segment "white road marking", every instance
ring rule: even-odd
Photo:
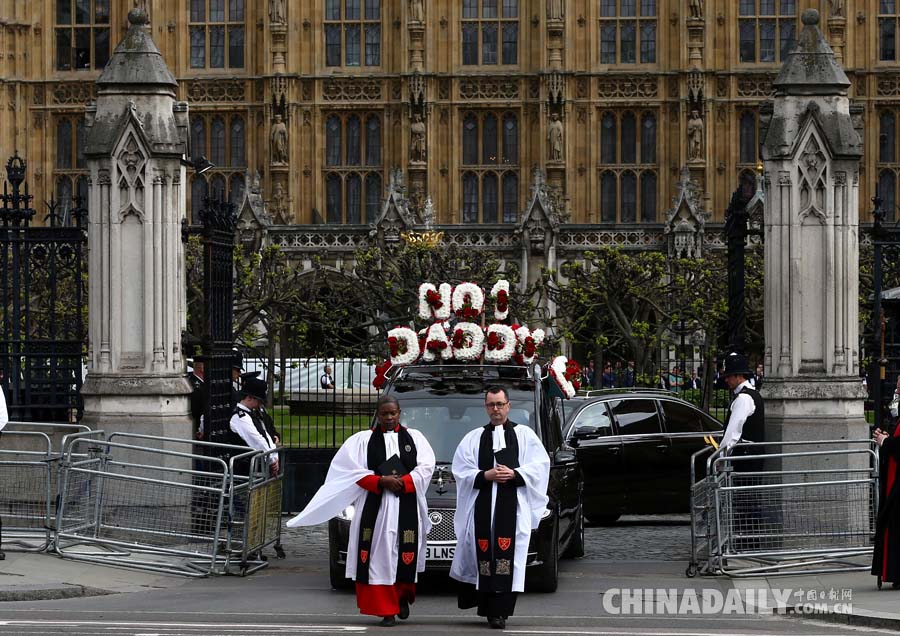
[[[368,631],[365,626],[315,625],[269,624],[263,625],[250,625],[215,623],[164,623],[142,622],[98,621],[11,620],[0,620],[0,626],[15,627],[27,627],[31,626],[50,627],[85,627],[122,628],[163,629],[163,630],[213,628],[228,632],[237,632],[258,631],[270,632],[274,630],[285,631],[289,633],[309,633],[322,632],[355,633]]]

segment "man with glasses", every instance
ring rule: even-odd
[[[460,609],[477,608],[478,615],[486,617],[491,628],[505,629],[507,617],[514,614],[517,593],[524,591],[525,569],[531,531],[537,528],[548,502],[547,492],[550,460],[536,433],[528,427],[509,420],[510,402],[506,388],[495,386],[486,391],[485,406],[490,423],[468,433],[459,444],[452,463],[452,471],[457,482],[457,510],[454,521],[457,543],[450,574],[452,578],[462,582],[458,599]]]

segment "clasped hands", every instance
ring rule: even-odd
[[[890,435],[879,428],[876,428],[873,432],[873,439],[879,447],[883,442]]]
[[[498,464],[495,468],[485,471],[484,476],[485,480],[501,483],[505,483],[514,479],[515,477],[515,471],[512,469],[503,465]]]
[[[379,476],[379,487],[383,490],[388,490],[398,494],[404,490],[404,481],[401,477],[394,475]]]

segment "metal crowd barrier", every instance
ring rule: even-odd
[[[738,577],[828,573],[869,570],[878,504],[878,449],[871,440],[826,440],[753,444],[741,444],[738,448],[751,451],[746,455],[728,455],[724,449],[699,451],[692,457],[691,524],[691,559],[686,572],[687,576],[702,574]],[[706,468],[705,476],[700,477],[696,469],[698,462]]]
[[[279,493],[282,474],[260,477],[234,474],[235,463],[244,460],[257,467],[268,453],[222,444],[135,434],[112,433],[107,441],[73,438],[64,453],[56,552],[64,558],[198,577],[211,574],[250,573],[267,565],[257,554],[268,543],[269,532],[263,532],[257,548],[248,539],[248,524],[243,521],[257,515],[257,505],[270,505],[267,496],[251,496],[256,490],[268,494],[276,488],[267,484],[278,483]],[[228,462],[217,454],[235,453]]]
[[[70,424],[10,421],[0,435],[0,517],[3,525],[2,534],[3,546],[13,546],[28,551],[45,551],[52,547],[54,535],[59,482],[58,477],[62,450],[70,437],[90,431],[87,426]]]

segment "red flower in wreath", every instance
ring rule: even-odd
[[[497,332],[492,332],[488,335],[487,342],[487,348],[491,350],[500,350],[503,346],[503,342],[500,336]]]
[[[498,311],[503,312],[507,311],[508,307],[508,294],[506,290],[501,289],[497,294],[497,298],[496,303]]]
[[[391,360],[386,360],[375,367],[376,375],[372,383],[374,388],[380,390],[387,380],[386,375],[392,366]]]
[[[443,304],[440,293],[435,290],[428,290],[426,293],[426,301],[433,310],[437,310],[441,308]]]
[[[569,360],[566,366],[566,369],[564,375],[567,380],[572,384],[576,391],[580,389],[581,371],[580,365],[574,360]]]
[[[464,346],[465,342],[465,334],[460,330],[455,330],[453,336],[453,346],[456,348],[460,348]]]
[[[443,341],[437,340],[431,340],[427,342],[426,347],[429,350],[437,352],[443,351],[447,347],[447,343]]]
[[[388,344],[391,356],[394,357],[401,353],[399,349],[400,349],[400,343],[397,337],[388,337]]]

